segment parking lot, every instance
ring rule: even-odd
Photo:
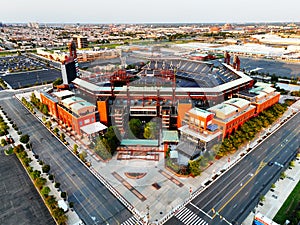
[[[47,65],[37,60],[32,59],[22,55],[20,56],[14,56],[4,57],[0,58],[0,77],[10,85],[14,89],[40,84],[50,83],[61,76],[61,71],[47,66]]]
[[[6,156],[3,151],[2,146],[0,149],[0,194],[1,198],[0,211],[0,224],[14,224],[25,225],[30,224],[34,225],[47,224],[56,224],[50,214],[25,171],[18,160],[15,155]]]

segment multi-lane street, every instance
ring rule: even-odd
[[[284,169],[281,165],[286,167],[291,159],[295,156],[297,150],[300,144],[300,140],[299,136],[300,128],[299,124],[300,118],[300,113],[293,118],[284,125],[284,126],[267,138],[255,149],[236,165],[222,176],[217,178],[210,186],[183,208],[176,213],[166,224],[182,224],[193,225],[198,224],[200,225],[211,224],[215,225],[220,224],[241,224],[250,212],[258,204],[260,196],[264,195],[270,188],[271,184],[275,182],[279,178],[280,174]]]
[[[120,224],[127,220],[133,220],[131,212],[111,194],[109,190],[98,181],[88,170],[84,165],[80,162],[53,136],[45,129],[41,123],[37,122],[36,118],[34,117],[14,98],[12,93],[6,92],[0,92],[0,104],[8,115],[16,123],[23,134],[29,134],[35,153],[39,155],[40,159],[51,166],[50,173],[54,174],[56,182],[61,182],[61,190],[68,192],[68,199],[70,202],[74,202],[74,208],[82,220],[87,224]]]

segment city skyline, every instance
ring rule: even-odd
[[[28,22],[51,23],[233,23],[256,22],[300,22],[300,16],[297,11],[299,3],[295,0],[288,0],[283,2],[265,1],[254,0],[244,3],[236,0],[224,1],[219,0],[202,2],[194,0],[183,3],[177,0],[169,1],[171,0],[162,1],[154,0],[141,4],[141,2],[136,0],[127,1],[113,0],[105,2],[100,2],[93,0],[86,0],[84,6],[81,1],[76,0],[69,2],[54,0],[46,5],[34,0],[23,1],[19,0],[13,0],[9,1],[5,0],[3,4],[3,9],[0,21],[7,23],[21,23]]]

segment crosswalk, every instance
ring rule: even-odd
[[[176,214],[175,217],[180,220],[183,224],[188,225],[208,225],[208,224],[205,220],[201,218],[189,209],[185,207],[183,207],[183,209]]]
[[[122,223],[120,224],[123,225],[141,225],[143,224],[139,221],[138,220],[138,219],[133,216],[131,217]]]

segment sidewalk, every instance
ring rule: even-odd
[[[55,188],[55,183],[50,181],[48,178],[48,175],[42,172],[42,165],[39,164],[39,160],[35,158],[33,152],[26,148],[26,146],[19,141],[21,135],[18,135],[14,128],[12,128],[12,124],[10,124],[6,116],[4,115],[2,110],[0,110],[0,114],[7,123],[9,127],[8,131],[10,136],[12,137],[14,141],[14,145],[16,146],[20,144],[23,145],[25,150],[28,155],[28,156],[32,161],[30,162],[30,166],[35,170],[41,171],[41,177],[45,178],[47,181],[45,185],[49,187],[51,191],[50,191],[49,195],[53,195],[56,199],[57,201],[61,200],[65,201],[61,197],[61,193],[60,189]],[[80,219],[76,212],[72,209],[70,209],[65,213],[68,218],[67,224],[70,225],[79,225],[83,224]],[[64,202],[68,205],[67,201]]]

